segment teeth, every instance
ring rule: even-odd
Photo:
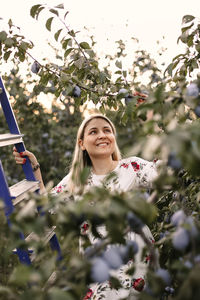
[[[105,143],[101,143],[101,144],[96,145],[98,146],[107,146],[109,144]]]

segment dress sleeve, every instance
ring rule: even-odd
[[[151,188],[152,183],[158,176],[158,166],[162,164],[162,161],[160,160],[155,160],[151,162],[140,158],[136,158],[133,162],[131,159],[131,162],[132,166],[136,168],[136,183],[138,186],[147,187]]]
[[[67,175],[54,187],[51,191],[52,194],[56,194],[61,193],[64,191],[67,191],[67,187],[69,179],[69,174]]]

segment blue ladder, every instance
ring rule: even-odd
[[[12,225],[9,218],[13,211],[15,207],[19,202],[23,201],[27,192],[39,192],[39,182],[35,178],[29,159],[26,159],[26,163],[22,165],[23,171],[25,175],[25,179],[21,181],[10,187],[8,185],[5,174],[3,168],[1,160],[0,161],[0,199],[4,200],[4,205],[5,213],[7,220],[9,226],[13,226]],[[9,145],[14,145],[19,153],[25,151],[25,146],[23,142],[23,135],[20,133],[18,125],[11,106],[8,99],[2,80],[0,75],[0,103],[8,125],[9,132],[4,134],[0,134],[0,148]],[[57,251],[57,260],[61,260],[62,256],[60,246],[56,235],[54,231],[55,230],[55,226],[47,230],[46,235],[44,239],[45,243],[49,242],[50,246],[53,251]],[[15,252],[18,256],[20,262],[24,264],[30,265],[32,261],[31,255],[33,251],[28,249],[29,248],[24,249],[16,248]],[[21,232],[19,232],[19,238],[29,241],[34,234],[33,232],[25,238],[24,234]],[[38,207],[38,213],[41,214],[41,207]]]

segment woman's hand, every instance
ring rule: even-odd
[[[17,164],[21,165],[26,163],[26,161],[27,157],[30,161],[35,177],[36,180],[38,180],[40,188],[40,194],[42,194],[46,192],[42,177],[41,171],[40,170],[40,166],[37,160],[37,159],[33,153],[29,151],[19,152],[21,153],[17,152],[17,151],[16,147],[13,147],[13,155],[15,159],[16,163]]]
[[[31,163],[33,169],[37,164],[38,166],[38,162],[37,159],[33,153],[26,150],[26,151],[18,153],[16,147],[13,147],[13,155],[15,159],[17,165],[18,164],[24,164],[26,163],[26,159],[25,157],[26,155],[29,159]]]

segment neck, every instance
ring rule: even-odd
[[[93,173],[97,175],[105,175],[114,170],[116,167],[118,163],[118,161],[113,161],[111,157],[104,159],[92,159]]]

